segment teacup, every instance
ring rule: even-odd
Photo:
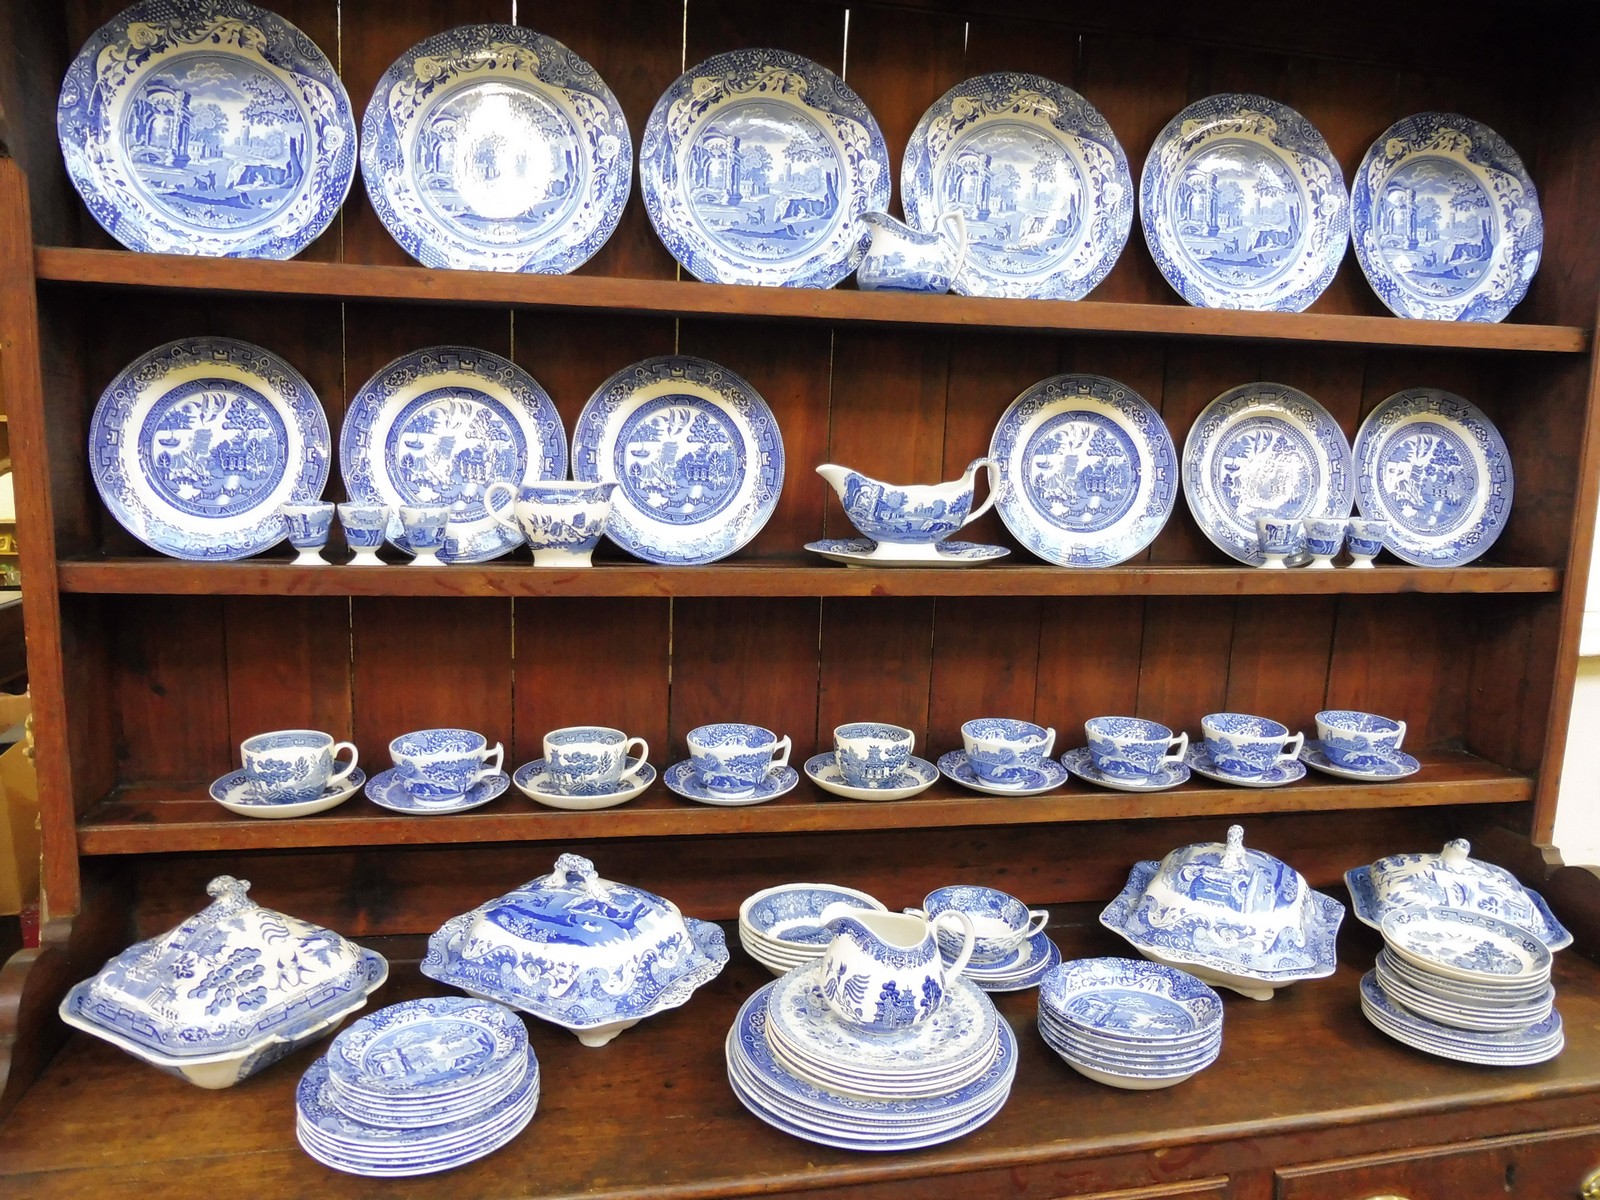
[[[1371,568],[1373,558],[1382,550],[1389,531],[1389,523],[1385,520],[1355,517],[1348,521],[1346,545],[1352,557],[1351,566],[1355,568]]]
[[[1354,710],[1324,710],[1316,714],[1316,727],[1324,755],[1334,764],[1356,770],[1370,770],[1383,765],[1399,750],[1407,729],[1406,722]]]
[[[279,508],[285,522],[288,540],[299,553],[293,561],[293,565],[328,565],[320,553],[328,540],[335,506],[328,502],[310,502],[306,503],[284,503]]]
[[[338,504],[337,510],[347,545],[355,554],[348,565],[362,566],[384,565],[375,552],[384,544],[392,512],[386,505],[347,502]]]
[[[441,565],[437,554],[445,545],[449,508],[442,506],[417,506],[401,505],[398,510],[405,537],[405,544],[414,556],[411,565]]]
[[[434,728],[404,734],[394,739],[389,747],[401,784],[408,793],[420,801],[451,801],[459,798],[479,782],[500,772],[503,761],[503,746],[497,742],[491,751],[483,734],[456,728]]]
[[[606,526],[616,482],[584,483],[548,481],[525,484],[519,488],[499,480],[486,488],[484,502],[492,518],[505,528],[520,532],[532,551],[535,567],[587,567]]]
[[[1056,731],[1027,721],[1003,718],[980,718],[965,722],[961,728],[967,761],[977,777],[986,782],[1002,786],[1021,785],[1029,782],[1031,774],[1040,770],[1044,759],[1052,752]]]
[[[1279,763],[1292,761],[1297,757],[1304,742],[1303,732],[1290,735],[1288,728],[1279,722],[1253,715],[1226,712],[1209,714],[1201,722],[1206,748],[1215,767],[1222,773],[1247,778],[1261,777]]]
[[[647,768],[648,743],[640,737],[629,737],[620,729],[595,726],[574,726],[551,731],[543,739],[547,775],[559,792],[571,796],[598,796],[616,793],[623,782],[637,780]],[[631,755],[638,760],[632,768],[625,767],[631,749],[637,745],[637,751]]]
[[[974,885],[956,885],[936,889],[925,898],[923,910],[928,918],[935,919],[948,911],[966,914],[973,930],[971,962],[977,964],[999,962],[1014,955],[1025,942],[1043,930],[1049,919],[1048,910],[1031,910],[1020,900],[998,889]],[[962,939],[942,928],[936,933],[941,950],[953,960],[960,952]]]
[[[1256,523],[1260,549],[1264,560],[1261,566],[1265,568],[1281,569],[1286,567],[1285,559],[1299,549],[1303,540],[1303,526],[1301,521],[1266,517],[1259,517]]]
[[[1317,518],[1305,521],[1306,550],[1312,557],[1309,567],[1313,569],[1333,569],[1332,559],[1339,553],[1344,541],[1346,521],[1339,519]]]
[[[257,799],[281,803],[295,802],[317,798],[330,786],[342,784],[357,767],[358,749],[349,742],[337,741],[327,733],[304,728],[261,733],[246,739],[241,745],[241,760],[253,794]],[[349,762],[335,774],[334,761],[342,749],[350,750]]]
[[[693,768],[706,790],[720,796],[736,798],[750,795],[778,769],[788,764],[791,747],[790,738],[755,725],[740,723],[714,723],[691,729],[686,739]]]
[[[1187,732],[1175,736],[1167,726],[1142,718],[1119,716],[1101,716],[1086,721],[1085,727],[1091,759],[1098,770],[1107,775],[1127,779],[1146,779],[1169,767],[1183,762],[1188,745]]]
[[[834,729],[835,760],[844,782],[854,788],[887,788],[895,786],[899,776],[906,767],[915,745],[915,736],[912,730],[892,724],[872,722],[857,722],[840,725]]]

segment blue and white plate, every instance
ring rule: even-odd
[[[556,274],[572,271],[596,253],[613,232],[624,210],[632,179],[632,143],[626,120],[613,94],[589,63],[552,38],[513,24],[462,25],[414,45],[391,66],[379,82],[363,118],[361,167],[371,205],[400,246],[426,266]]]
[[[1013,785],[992,784],[980,778],[972,769],[964,750],[953,750],[941,756],[937,765],[942,774],[960,785],[982,793],[1001,796],[1032,796],[1052,791],[1066,782],[1069,776],[1065,768],[1053,759],[1045,757],[1037,770],[1021,767],[1012,768],[1023,782]]]
[[[88,441],[90,469],[100,496],[113,516],[140,541],[171,557],[196,561],[235,561],[276,546],[288,533],[280,505],[319,500],[330,470],[331,439],[325,413],[310,385],[293,367],[271,351],[232,338],[198,337],[169,342],[136,358],[106,387],[91,418]]]
[[[1363,422],[1355,439],[1356,499],[1363,517],[1386,520],[1390,528],[1383,545],[1399,558],[1413,565],[1451,567],[1469,563],[1487,552],[1504,530],[1513,501],[1514,477],[1509,451],[1497,428],[1479,408],[1455,394],[1423,386],[1398,392],[1380,403]]]
[[[1378,953],[1377,960],[1389,974],[1397,976],[1406,983],[1446,1003],[1479,1010],[1532,1004],[1539,999],[1550,985],[1548,978],[1537,976],[1520,983],[1488,985],[1443,976],[1421,967],[1398,955],[1386,946]]]
[[[1191,773],[1189,767],[1183,763],[1165,764],[1149,776],[1137,779],[1109,774],[1100,770],[1094,763],[1089,747],[1085,746],[1068,751],[1060,756],[1060,762],[1070,773],[1092,784],[1124,792],[1153,792],[1166,790],[1188,781]]]
[[[1026,549],[1055,564],[1076,567],[1113,566],[1138,554],[1155,539],[1172,513],[1179,483],[1175,444],[1156,410],[1128,386],[1095,374],[1063,374],[1038,382],[1018,396],[1003,414],[993,434],[989,452],[999,479],[996,508],[1007,527]]]
[[[1397,1041],[1425,1052],[1456,1061],[1481,1065],[1532,1065],[1556,1057],[1565,1046],[1560,1013],[1553,1008],[1543,1021],[1521,1029],[1501,1032],[1466,1031],[1439,1024],[1411,1012],[1388,997],[1377,981],[1375,969],[1363,976],[1360,985],[1362,1011],[1371,1023]]]
[[[1263,562],[1256,522],[1262,517],[1302,521],[1313,518],[1345,519],[1350,515],[1355,495],[1351,448],[1336,420],[1315,399],[1288,385],[1260,382],[1235,387],[1214,399],[1197,417],[1186,439],[1183,457],[1183,486],[1189,507],[1199,527],[1214,544],[1239,561],[1260,567]],[[1293,553],[1304,553],[1303,531]]]
[[[864,212],[887,210],[891,193],[890,168],[883,136],[864,102],[837,75],[809,59],[783,50],[751,49],[715,55],[682,75],[659,99],[647,120],[639,155],[641,193],[652,224],[669,253],[696,278],[709,282],[828,288],[850,275],[863,257],[871,232],[859,219]]]
[[[495,1003],[456,996],[422,998],[385,1007],[350,1024],[333,1039],[326,1054],[330,1083],[338,1094],[373,1104],[431,1106],[474,1094],[504,1078],[516,1080],[528,1073],[529,1045],[526,1028],[515,1012]]]
[[[1306,776],[1306,766],[1297,759],[1276,762],[1262,775],[1250,777],[1240,776],[1223,771],[1215,763],[1203,741],[1190,744],[1184,760],[1191,771],[1216,781],[1247,787],[1266,788],[1281,786],[1301,780]]]
[[[123,10],[89,37],[67,71],[58,100],[57,131],[69,176],[94,218],[123,245],[137,252],[285,259],[300,253],[334,220],[354,178],[357,136],[350,102],[333,64],[302,31],[272,12],[240,0],[145,0]]]
[[[923,792],[939,778],[939,771],[935,765],[914,755],[909,757],[905,767],[882,787],[859,787],[850,785],[845,781],[832,751],[811,756],[806,762],[803,769],[807,777],[825,791],[845,798],[872,801],[905,799]]]
[[[1131,228],[1134,190],[1126,156],[1103,115],[1078,93],[1039,75],[1003,72],[970,78],[950,89],[924,113],[909,138],[902,165],[900,192],[909,225],[931,233],[943,214],[953,209],[963,212],[968,236],[966,252],[952,289],[963,295],[1082,299],[1109,273],[1126,243]]]
[[[619,371],[601,384],[580,413],[573,436],[573,475],[579,482],[616,482],[606,537],[635,557],[658,564],[685,565],[712,562],[732,554],[754,538],[774,512],[783,485],[785,462],[781,433],[771,408],[747,381],[733,371],[701,358],[674,355],[651,358]]]
[[[1009,549],[998,546],[957,541],[939,542],[934,547],[937,557],[931,558],[925,555],[909,555],[904,560],[875,554],[880,544],[868,538],[849,539],[828,539],[807,543],[805,548],[825,558],[852,566],[881,566],[936,567],[975,565],[992,562],[1009,555]]]
[[[1292,312],[1304,311],[1332,281],[1349,242],[1350,202],[1340,167],[1322,134],[1295,109],[1258,95],[1230,93],[1210,96],[1186,107],[1159,133],[1145,162],[1140,191],[1140,217],[1151,254],[1165,278],[1189,303],[1200,307]]]
[[[447,800],[420,800],[404,789],[397,769],[389,769],[374,776],[368,781],[365,791],[368,799],[384,808],[407,814],[438,814],[463,812],[482,806],[504,794],[510,785],[510,778],[502,771],[480,781],[460,796]]]
[[[1491,128],[1459,114],[1426,112],[1397,121],[1372,144],[1357,171],[1352,188],[1352,238],[1359,264],[1378,297],[1398,316],[1433,320],[1499,322],[1522,300],[1541,260],[1544,232],[1538,194],[1517,153]]]
[[[1551,976],[1552,952],[1536,935],[1486,913],[1438,906],[1390,910],[1379,925],[1389,952],[1427,975],[1489,988],[1534,988]]]
[[[996,964],[968,965],[961,974],[987,993],[999,993],[1021,991],[1037,986],[1049,971],[1062,961],[1060,949],[1046,933],[1041,931],[1026,941],[1016,954]]]
[[[705,804],[727,807],[747,806],[766,802],[787,794],[798,784],[799,774],[792,766],[777,767],[750,795],[731,797],[709,791],[701,782],[690,760],[685,760],[666,769],[663,778],[667,787],[679,796]]]
[[[570,811],[591,811],[621,805],[643,793],[658,778],[655,769],[645,762],[639,776],[620,781],[613,790],[589,795],[569,795],[561,792],[549,777],[546,759],[538,758],[519,767],[512,776],[512,783],[531,799],[547,807]],[[638,758],[628,757],[624,770],[632,770],[640,765]]]
[[[1335,763],[1327,757],[1320,741],[1311,738],[1305,742],[1299,755],[1300,761],[1321,772],[1337,777],[1361,781],[1381,781],[1405,778],[1420,771],[1420,762],[1414,757],[1403,751],[1396,750],[1383,755],[1381,761],[1373,768],[1355,769]]]
[[[332,809],[343,803],[363,787],[367,777],[358,766],[341,783],[328,785],[319,796],[308,800],[288,802],[258,799],[247,773],[242,769],[231,772],[213,782],[209,790],[209,796],[228,811],[244,816],[269,819],[284,819],[311,815]]]

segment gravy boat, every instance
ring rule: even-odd
[[[938,559],[937,543],[983,515],[994,505],[998,480],[995,463],[985,456],[971,461],[960,479],[933,485],[895,485],[876,480],[844,466],[828,463],[815,468],[834,488],[850,521],[862,535],[879,543],[871,556],[904,560],[911,558]],[[973,509],[975,482],[979,468],[987,468],[989,488],[984,503]]]

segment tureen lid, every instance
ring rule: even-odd
[[[1437,853],[1406,853],[1390,855],[1346,873],[1356,915],[1366,924],[1379,928],[1386,914],[1402,907],[1446,907],[1479,912],[1498,918],[1537,936],[1553,951],[1571,944],[1572,937],[1537,892],[1527,888],[1503,867],[1470,857],[1470,842],[1453,838]]]
[[[292,1036],[358,1004],[388,975],[385,959],[332,931],[256,904],[247,897],[250,882],[225,875],[214,878],[206,888],[215,901],[167,933],[134,945],[108,961],[96,976],[73,989],[63,1003],[63,1015],[107,1031],[121,1041],[170,1057],[226,1054]]]

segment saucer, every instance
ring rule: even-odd
[[[462,795],[446,801],[430,803],[419,801],[403,788],[395,768],[377,774],[366,785],[367,798],[381,807],[397,812],[425,815],[463,812],[486,804],[502,795],[510,787],[510,778],[502,771],[479,782]]]
[[[1016,954],[996,964],[968,965],[961,974],[986,992],[998,993],[1026,990],[1037,986],[1046,974],[1062,961],[1060,949],[1045,932],[1041,931],[1030,938]]]
[[[1341,778],[1366,781],[1380,781],[1404,778],[1420,770],[1420,762],[1414,757],[1402,751],[1392,751],[1383,756],[1383,761],[1377,768],[1360,770],[1336,764],[1327,758],[1319,740],[1309,739],[1305,743],[1299,755],[1300,761],[1321,772]]]
[[[549,781],[546,771],[546,759],[538,758],[518,768],[512,777],[512,783],[529,798],[548,807],[571,811],[591,811],[620,805],[640,794],[656,780],[657,773],[647,762],[639,778],[621,781],[613,791],[593,795],[575,796],[559,792]],[[629,757],[626,761],[624,770],[632,770],[639,762],[638,758]]]
[[[1191,770],[1210,779],[1245,787],[1266,788],[1279,786],[1297,781],[1305,777],[1306,773],[1305,765],[1299,761],[1279,762],[1261,776],[1246,778],[1225,773],[1216,767],[1203,743],[1191,744],[1186,755],[1186,763]]]
[[[879,543],[867,538],[827,539],[806,544],[805,548],[830,560],[856,566],[936,567],[976,565],[991,562],[1009,555],[1009,549],[999,546],[958,541],[939,542],[934,546],[935,554],[913,553],[902,557],[876,554]],[[925,551],[926,547],[914,546],[911,551]]]
[[[1006,796],[1030,796],[1044,793],[1060,787],[1069,778],[1066,769],[1053,759],[1044,758],[1038,770],[1028,771],[1028,779],[1024,784],[1016,786],[994,785],[980,779],[971,768],[964,749],[947,752],[938,761],[938,768],[945,776],[967,788],[987,794]]]
[[[808,759],[804,765],[804,772],[816,785],[825,791],[845,798],[875,801],[904,799],[919,794],[937,780],[939,773],[934,764],[913,755],[909,758],[906,767],[895,775],[894,786],[881,788],[857,787],[845,783],[833,753],[820,753]]]
[[[357,792],[367,780],[364,772],[357,768],[340,784],[327,786],[320,795],[309,800],[289,802],[265,801],[251,798],[248,777],[243,769],[230,772],[212,783],[209,790],[210,797],[229,811],[242,816],[270,819],[284,819],[315,814],[337,807]]]
[[[1064,753],[1059,760],[1068,771],[1089,783],[1124,792],[1152,792],[1165,790],[1185,782],[1190,778],[1190,768],[1183,763],[1168,764],[1149,776],[1138,780],[1107,774],[1094,765],[1089,747],[1081,747]]]
[[[729,797],[715,794],[705,789],[698,781],[691,762],[686,760],[669,767],[664,774],[664,782],[669,789],[687,799],[710,805],[731,807],[752,805],[766,802],[786,794],[796,786],[800,774],[790,766],[780,767],[750,794],[738,797]]]

